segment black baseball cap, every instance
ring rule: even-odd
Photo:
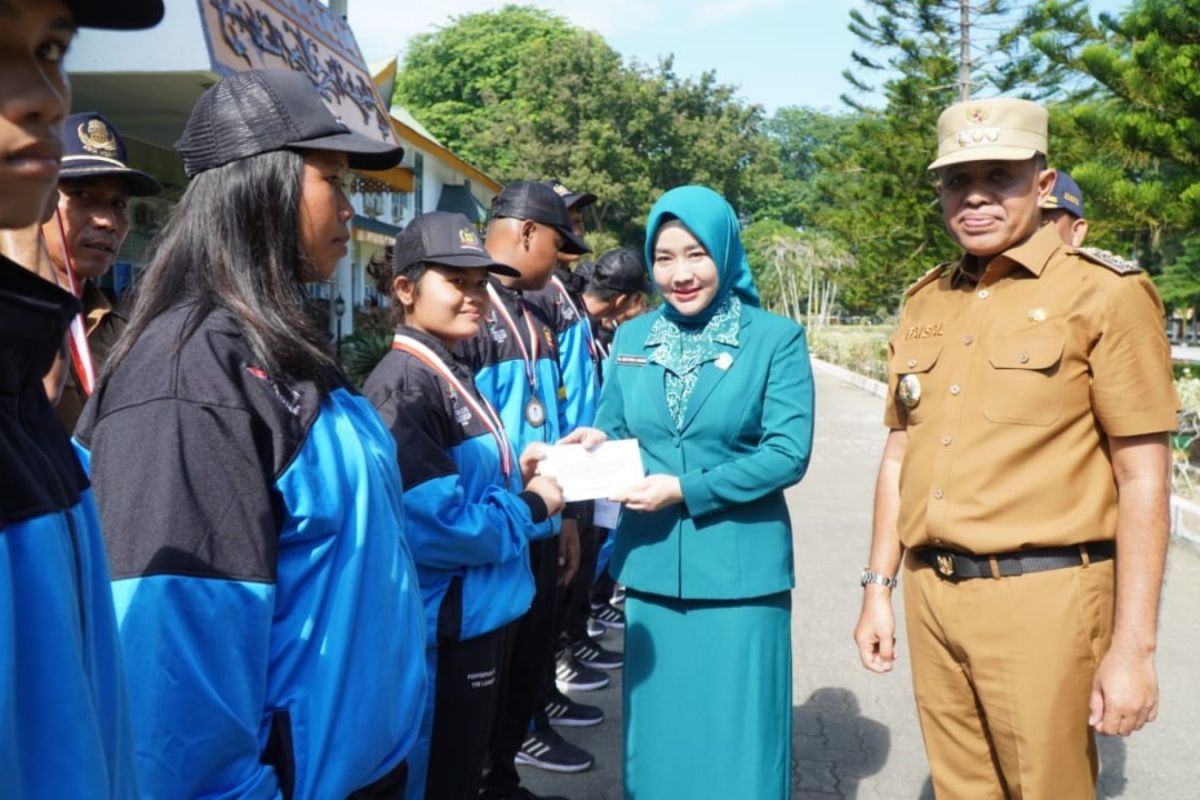
[[[66,4],[71,10],[79,27],[118,30],[135,30],[153,27],[161,21],[164,13],[164,6],[162,0],[66,0]]]
[[[285,69],[254,69],[230,74],[205,91],[195,105],[176,148],[183,157],[185,172],[189,178],[201,172],[259,154],[287,149],[300,150],[324,150],[347,153],[351,169],[380,170],[396,166],[403,156],[403,148],[352,131],[328,109],[312,81],[303,73]]]
[[[649,294],[652,290],[644,260],[638,251],[627,248],[614,248],[601,255],[591,269],[589,276],[589,283],[597,287],[624,294],[640,293]]]
[[[577,193],[572,191],[560,181],[556,179],[551,179],[543,182],[556,192],[555,193],[561,197],[568,210],[575,209],[581,209],[595,203],[598,199],[596,195],[588,192]]]
[[[97,112],[83,112],[66,116],[63,127],[63,153],[58,180],[115,176],[125,179],[131,196],[148,196],[160,194],[162,186],[149,175],[128,166],[125,145],[116,129],[107,118]]]
[[[574,233],[567,211],[567,207],[561,197],[546,183],[530,181],[521,181],[508,184],[493,200],[490,214],[492,218],[508,218],[533,221],[553,227],[563,236],[564,242],[561,252],[578,255],[590,252],[590,248]]]
[[[512,277],[520,277],[519,270],[496,261],[487,253],[475,228],[465,215],[459,213],[436,211],[417,216],[396,238],[393,259],[393,274],[397,276],[407,274],[420,263],[460,268],[483,267],[491,272]]]

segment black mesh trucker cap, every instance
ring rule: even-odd
[[[254,69],[229,75],[204,92],[195,105],[176,148],[183,157],[185,172],[189,178],[201,172],[258,154],[287,149],[345,152],[349,158],[349,166],[354,169],[379,170],[396,166],[404,155],[401,147],[372,139],[352,131],[327,108],[312,81],[304,73],[281,69]]]
[[[597,202],[597,195],[587,192],[573,192],[559,180],[555,179],[550,179],[543,182],[556,192],[562,199],[567,209],[581,209]]]
[[[490,213],[492,218],[509,218],[532,221],[553,227],[563,236],[564,242],[561,252],[572,254],[590,253],[590,249],[574,232],[567,212],[567,208],[560,196],[547,183],[523,181],[508,184],[493,200]]]
[[[152,27],[160,22],[164,13],[164,6],[162,0],[67,0],[66,4],[71,10],[79,27],[119,30],[136,30]]]
[[[487,253],[476,230],[466,216],[460,213],[435,211],[421,215],[412,221],[396,238],[393,259],[393,274],[397,276],[407,274],[420,263],[453,267],[483,267],[494,273],[518,278],[521,274],[514,268],[496,261]]]

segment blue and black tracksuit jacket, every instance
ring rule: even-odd
[[[474,373],[476,387],[496,408],[512,444],[518,455],[532,442],[554,443],[568,431],[563,399],[565,395],[557,358],[557,342],[553,324],[539,305],[526,303],[521,292],[506,288],[493,278],[492,283],[514,322],[528,350],[528,331],[523,312],[528,307],[533,317],[535,334],[539,337],[539,349],[536,367],[538,398],[545,409],[545,424],[540,427],[532,426],[526,418],[525,410],[532,396],[521,351],[505,321],[493,308],[484,319],[476,336],[459,344],[455,349],[457,359]],[[559,517],[551,517],[554,535],[559,531]]]
[[[468,640],[498,629],[526,613],[535,592],[527,551],[529,540],[550,535],[547,507],[537,494],[523,491],[516,453],[510,453],[513,474],[505,480],[497,442],[485,424],[442,377],[408,352],[393,350],[374,368],[363,389],[394,436],[405,491],[406,537],[415,559],[424,602],[430,687],[420,740],[410,760],[410,796],[423,796],[424,777],[433,725],[437,647]],[[440,357],[466,389],[474,390],[472,374],[436,338],[407,326],[398,331],[419,341]]]
[[[9,800],[27,798],[134,798],[137,793],[125,687],[103,540],[88,481],[41,384],[62,344],[67,325],[80,308],[76,298],[0,256],[0,796]]]
[[[569,271],[560,267],[556,269],[556,275],[569,296],[552,282],[541,290],[525,293],[525,300],[551,325],[555,335],[557,359],[561,376],[562,388],[560,401],[563,421],[562,434],[566,435],[580,426],[592,426],[595,420],[599,395],[596,361],[589,338],[590,324],[581,295],[570,291],[576,280]],[[564,511],[564,517],[578,519],[581,525],[591,525],[591,502],[570,503]]]
[[[426,689],[423,615],[415,569],[403,535],[404,519],[394,440],[367,400],[340,383],[324,394],[311,382],[284,383],[272,380],[254,361],[235,316],[221,308],[199,317],[196,304],[184,302],[155,318],[93,397],[76,430],[77,446],[89,461],[108,546],[116,610],[127,674],[136,685],[130,702],[140,787],[146,797],[329,798],[393,796],[417,732]]]
[[[555,274],[568,294],[552,283],[540,290],[526,293],[525,298],[552,326],[556,338],[558,359],[564,391],[563,412],[564,435],[582,426],[592,426],[595,420],[599,395],[599,384],[596,374],[596,356],[590,344],[590,325],[581,294],[570,290],[575,282],[574,276],[567,270],[558,267]]]

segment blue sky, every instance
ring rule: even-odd
[[[743,98],[764,105],[769,112],[788,104],[842,111],[839,95],[848,89],[840,73],[851,64],[850,51],[861,44],[847,29],[849,9],[863,4],[858,0],[531,0],[528,4],[547,8],[590,30],[598,31],[620,54],[653,64],[659,56],[674,53],[677,74],[694,75],[713,68],[722,82],[739,85]],[[349,20],[368,62],[400,52],[411,34],[434,30],[457,15],[502,7],[506,3],[489,0],[436,0],[432,2],[396,4],[393,0],[349,0]],[[1115,11],[1127,6],[1127,0],[1091,0],[1092,10]]]

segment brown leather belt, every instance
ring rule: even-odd
[[[1006,577],[1078,566],[1084,563],[1085,553],[1088,562],[1104,561],[1115,557],[1116,547],[1114,541],[1101,541],[1069,546],[1032,549],[992,555],[974,555],[933,547],[914,548],[913,554],[929,565],[940,578],[954,582],[976,578]],[[992,563],[994,558],[999,574],[993,574]]]

